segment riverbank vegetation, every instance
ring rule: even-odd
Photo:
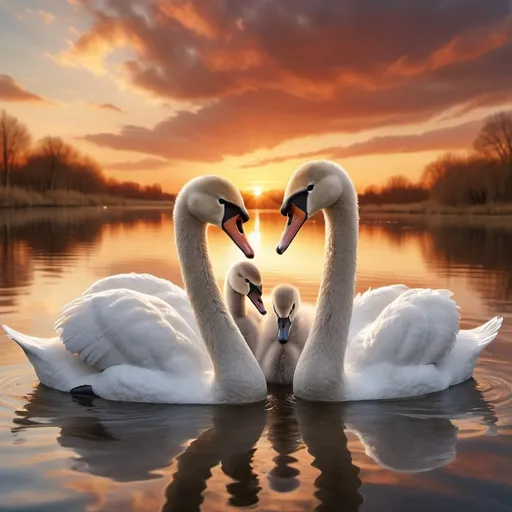
[[[403,176],[393,176],[383,188],[369,187],[360,196],[361,210],[372,211],[408,210],[424,213],[455,213],[460,212],[494,214],[512,214],[512,114],[508,112],[500,112],[491,116],[487,119],[475,140],[472,149],[465,154],[445,154],[426,167],[419,181],[415,183]]]
[[[0,206],[74,206],[120,204],[161,201],[168,202],[173,200],[173,196],[164,192],[159,184],[144,186],[131,181],[120,181],[106,177],[100,165],[91,158],[83,154],[59,137],[48,136],[34,142],[31,134],[26,125],[3,110],[0,114],[0,168],[1,174],[0,197]]]
[[[359,197],[361,213],[384,214],[433,214],[512,215],[512,114],[507,112],[499,112],[486,120],[471,149],[465,154],[456,154],[448,153],[426,166],[419,180],[415,182],[402,175],[391,176],[383,187],[369,186]],[[248,193],[244,193],[244,199],[248,208],[273,209],[280,207],[283,195],[283,191],[269,191],[259,196]]]

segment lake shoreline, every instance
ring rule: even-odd
[[[55,190],[44,193],[40,193],[33,190],[24,189],[20,187],[14,187],[7,189],[4,187],[0,187],[0,209],[52,208],[83,207],[89,207],[140,206],[147,207],[156,206],[164,208],[168,207],[172,208],[174,204],[174,198],[168,198],[154,199],[146,198],[130,198],[105,194],[88,194],[70,190]]]
[[[174,208],[174,202],[168,202],[150,201],[146,202],[142,201],[136,201],[132,202],[128,201],[126,202],[99,204],[81,204],[77,203],[69,204],[51,204],[19,205],[6,205],[0,204],[0,211],[34,210],[41,209],[47,210],[54,209],[64,210],[67,209],[91,209],[114,208],[145,208],[164,209],[166,210]]]
[[[512,203],[478,205],[472,206],[460,206],[454,207],[450,206],[446,206],[425,202],[423,203],[397,204],[365,205],[360,205],[360,214],[384,215],[409,214],[413,215],[434,216],[452,216],[456,217],[461,216],[488,217],[512,217]]]

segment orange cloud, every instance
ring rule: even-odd
[[[332,133],[353,133],[372,128],[420,123],[452,110],[468,111],[481,106],[499,105],[512,100],[512,20],[509,0],[498,0],[488,5],[472,0],[465,4],[463,17],[458,4],[441,0],[405,4],[399,0],[389,0],[384,8],[380,0],[344,2],[298,0],[281,4],[251,0],[230,3],[193,0],[109,0],[107,11],[92,2],[86,2],[95,22],[61,57],[74,65],[83,65],[102,73],[109,73],[105,58],[120,48],[129,48],[132,55],[115,68],[129,84],[160,98],[194,102],[194,109],[180,111],[152,127],[126,126],[116,133],[90,133],[85,139],[100,146],[176,159],[217,163],[230,155],[242,155],[262,148],[271,149],[284,142],[303,137]]]
[[[145,171],[158,170],[166,168],[173,166],[173,163],[165,160],[150,158],[140,159],[142,160],[132,161],[127,161],[109,164],[105,165],[106,169],[118,171]]]
[[[334,95],[347,84],[361,83],[370,90],[391,86],[401,77],[406,80],[411,74],[423,74],[480,57],[509,44],[511,39],[511,20],[508,0],[497,0],[490,8],[473,1],[466,6],[462,17],[458,5],[435,0],[425,5],[412,4],[405,6],[398,0],[388,2],[384,10],[379,0],[368,0],[358,3],[334,3],[329,0],[290,2],[276,10],[272,2],[252,0],[227,4],[194,0],[154,0],[150,3],[131,0],[129,9],[125,0],[110,0],[107,11],[90,7],[96,22],[70,49],[68,56],[85,65],[101,62],[117,47],[130,47],[136,56],[123,66],[129,81],[141,89],[163,97],[204,99],[235,94],[249,90],[278,89],[294,95]]]
[[[34,102],[45,103],[48,101],[40,96],[25,89],[15,81],[13,77],[7,74],[0,74],[0,101],[17,102]]]
[[[363,142],[356,143],[348,146],[334,146],[313,151],[286,155],[254,161],[240,166],[242,168],[262,167],[270,164],[281,163],[293,159],[309,159],[321,157],[334,160],[368,155],[418,152],[436,150],[452,150],[465,149],[469,148],[482,125],[483,121],[474,121],[451,127],[410,135],[395,135],[375,137]]]
[[[89,103],[90,106],[101,109],[106,110],[122,113],[123,111],[122,109],[113,104],[107,103]]]

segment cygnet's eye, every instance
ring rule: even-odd
[[[218,201],[221,205],[224,205],[225,204],[225,200],[221,198],[219,198]]]
[[[295,302],[292,306],[291,310],[292,312],[295,308]]]
[[[314,188],[314,184],[310,184],[307,188],[307,191],[312,191]]]
[[[249,279],[246,278],[245,280],[248,284],[249,283]]]

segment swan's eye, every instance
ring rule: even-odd
[[[292,312],[295,308],[295,302],[292,306],[291,310]]]
[[[221,198],[219,198],[218,201],[221,205],[224,205],[225,204],[225,200]]]
[[[310,184],[307,188],[307,190],[308,192],[313,190],[314,188],[314,184]]]

